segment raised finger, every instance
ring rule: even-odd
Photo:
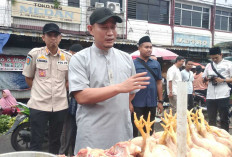
[[[149,85],[151,83],[149,82],[134,82],[135,87],[136,86],[141,85]]]
[[[133,81],[137,82],[141,82],[145,81],[150,80],[150,77],[138,77],[133,79],[135,80]]]
[[[134,90],[139,89],[144,89],[148,87],[146,86],[141,86],[143,85],[139,86],[134,86]]]
[[[145,76],[147,75],[147,72],[141,72],[143,73],[138,73],[132,76],[132,78],[135,78]]]

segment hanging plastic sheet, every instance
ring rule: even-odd
[[[0,55],[2,53],[2,49],[3,47],[7,42],[10,36],[10,34],[4,34],[0,33]]]

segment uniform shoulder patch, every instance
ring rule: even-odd
[[[26,59],[26,64],[29,65],[30,65],[32,60],[32,56],[30,55],[28,55]]]

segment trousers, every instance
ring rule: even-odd
[[[209,121],[209,125],[211,125],[216,126],[217,114],[219,111],[220,122],[221,128],[227,130],[225,131],[229,131],[229,106],[230,108],[229,101],[229,96],[228,98],[216,99],[208,99],[206,100],[207,110]]]
[[[30,150],[35,151],[42,151],[42,146],[44,139],[45,135],[45,131],[46,131],[48,127],[49,151],[50,153],[57,154],[59,153],[60,143],[60,138],[62,131],[64,119],[67,112],[67,109],[55,112],[48,112],[34,109],[30,108],[30,119],[31,133],[31,137]]]

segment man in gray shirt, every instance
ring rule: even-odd
[[[144,89],[149,83],[149,77],[143,77],[148,73],[147,72],[136,74],[134,65],[131,57],[126,53],[114,48],[113,47],[117,35],[116,26],[116,22],[121,23],[122,19],[118,16],[114,15],[110,9],[104,8],[98,8],[90,15],[90,25],[88,25],[88,30],[94,38],[94,42],[92,46],[83,50],[76,54],[71,59],[69,69],[69,91],[76,99],[79,105],[76,116],[77,130],[75,149],[75,154],[82,148],[90,147],[93,148],[107,149],[119,142],[128,140],[133,137],[132,134],[132,127],[129,106],[129,102],[133,99],[135,91],[138,89]]]

